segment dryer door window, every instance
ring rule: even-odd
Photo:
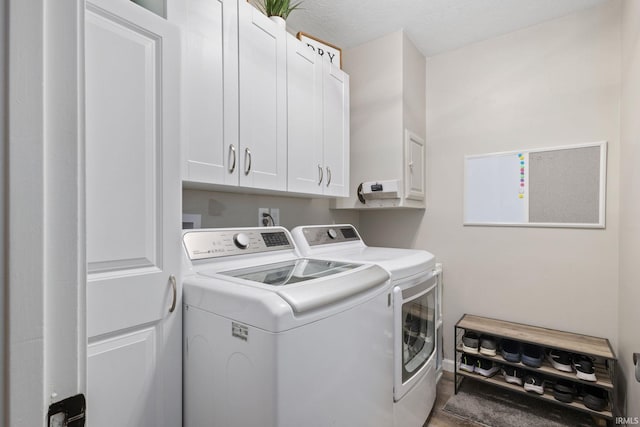
[[[402,370],[402,381],[403,383],[410,379],[429,359],[433,353],[435,348],[435,288],[430,291],[414,299],[404,301],[402,307],[402,359],[403,363]]]

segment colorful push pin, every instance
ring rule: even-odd
[[[522,199],[524,198],[524,195],[523,194],[519,194],[519,198]]]

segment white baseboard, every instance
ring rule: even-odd
[[[450,359],[444,359],[442,362],[442,367],[444,371],[450,372],[454,372],[454,361]]]

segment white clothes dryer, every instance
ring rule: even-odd
[[[441,363],[438,357],[440,343],[436,332],[441,321],[440,297],[441,289],[441,267],[435,263],[435,257],[428,251],[392,248],[368,247],[352,224],[334,225],[303,226],[292,229],[292,235],[302,255],[344,262],[360,262],[375,263],[388,271],[391,277],[394,312],[393,328],[394,332],[393,393],[394,427],[421,427],[427,419],[435,402],[437,378]]]
[[[385,391],[392,386],[393,376],[386,368],[393,362],[393,336],[389,326],[392,321],[393,309],[389,303],[391,290],[388,273],[377,265],[301,258],[288,231],[280,227],[190,230],[183,234],[184,254],[184,427],[225,427],[372,426],[389,427],[393,422],[393,405]]]

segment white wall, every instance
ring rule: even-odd
[[[627,416],[640,416],[640,385],[634,378],[632,360],[632,352],[640,352],[640,335],[637,330],[640,323],[640,272],[637,267],[638,254],[640,253],[640,201],[637,197],[640,193],[640,173],[638,167],[640,163],[640,121],[637,116],[640,109],[640,2],[633,0],[624,0],[622,10],[622,83],[621,116],[621,147],[620,229],[620,279],[619,302],[619,352],[620,364],[627,383]]]
[[[358,226],[358,213],[353,211],[329,210],[329,199],[315,199],[219,192],[214,192],[198,190],[183,190],[183,213],[202,215],[202,228],[231,227],[247,227],[258,226],[258,208],[280,208],[280,225],[290,229],[298,225],[315,224],[350,223]]]
[[[464,312],[610,338],[615,349],[617,341],[618,277],[619,127],[620,59],[619,3],[614,0],[600,6],[427,59],[426,93],[427,107],[428,180],[427,210],[423,212],[363,212],[360,217],[360,229],[369,244],[423,248],[432,251],[444,265],[444,309],[445,353],[447,358],[453,358],[452,327]],[[475,227],[462,227],[463,155],[609,140],[607,195],[607,225],[605,230]]]
[[[5,160],[6,138],[5,107],[5,52],[7,52],[7,47],[5,43],[6,11],[7,3],[3,2],[0,6],[0,44],[1,48],[0,61],[0,133],[2,140],[0,144],[0,187],[2,191],[0,198],[0,277],[3,284],[0,288],[0,331],[0,424],[5,425],[7,421],[5,417],[4,397],[5,383],[5,327],[7,320],[5,316],[5,309],[4,305],[6,300],[5,277],[5,235],[4,231],[5,223],[5,215],[4,215],[6,203],[5,178]]]

